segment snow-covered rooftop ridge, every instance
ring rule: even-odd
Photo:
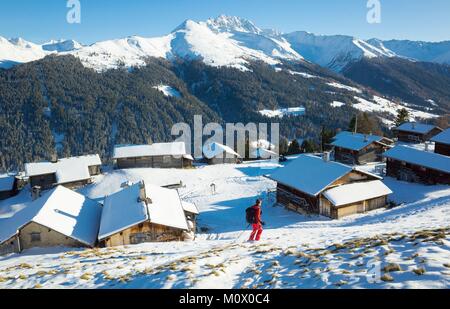
[[[365,200],[369,200],[391,194],[393,193],[382,181],[378,180],[373,180],[375,181],[360,182],[338,186],[329,190],[325,191],[323,195],[335,206],[338,207],[351,204]]]
[[[61,186],[57,187],[44,193],[41,197],[34,201],[26,204],[25,208],[18,212],[13,216],[0,222],[0,243],[8,240],[15,235],[23,227],[29,223],[33,222],[53,230],[68,237],[72,238],[88,246],[94,246],[96,242],[102,208],[100,204],[78,193]]]
[[[10,175],[6,174],[2,174],[1,176],[0,174],[0,192],[7,191],[9,191],[13,189],[15,181],[15,176]]]
[[[63,184],[71,182],[86,180],[90,178],[89,167],[101,165],[101,160],[99,154],[90,155],[66,158],[59,159],[57,162],[48,162],[26,163],[25,168],[26,176],[31,177],[41,175],[56,174],[56,180],[58,184]]]
[[[311,155],[300,155],[298,158],[289,163],[284,167],[278,169],[268,177],[269,178],[282,184],[296,189],[312,196],[316,196],[337,180],[349,173],[353,171],[352,167],[333,161],[326,161],[319,157]]]
[[[413,122],[409,122],[401,125],[396,128],[396,130],[414,133],[426,134],[428,133],[436,127],[435,125],[426,124]]]
[[[184,211],[187,212],[198,215],[199,213],[199,211],[197,207],[194,203],[190,203],[185,201],[182,201],[182,206]]]
[[[155,224],[186,230],[188,230],[187,224],[181,200],[177,191],[160,187],[142,182],[139,182],[109,196],[105,198],[100,225],[99,240],[103,240],[115,234],[138,224],[148,221]],[[145,197],[148,201],[142,200],[143,196],[142,192],[145,192]]]
[[[430,140],[437,143],[439,143],[449,145],[450,145],[450,128],[448,128],[448,129],[437,135]]]
[[[450,157],[438,154],[432,152],[422,151],[411,147],[405,146],[397,146],[384,153],[383,156],[389,158],[402,161],[436,170],[445,172],[446,173],[450,173]]]
[[[183,142],[172,142],[170,143],[156,143],[149,145],[116,145],[114,149],[113,159],[118,159],[140,157],[163,156],[183,156],[187,155],[185,143]]]
[[[331,145],[342,148],[354,150],[359,151],[373,143],[383,141],[384,137],[368,134],[352,133],[353,132],[343,131],[338,134],[334,137],[334,141]]]
[[[242,157],[230,147],[216,142],[212,142],[214,143],[209,143],[203,146],[203,153],[206,158],[209,159],[220,156],[225,157],[233,156]]]

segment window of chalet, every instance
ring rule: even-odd
[[[428,169],[424,167],[420,167],[420,169],[422,172],[426,172],[427,170]]]
[[[31,242],[40,242],[41,240],[41,233],[35,232],[31,233],[30,232]]]
[[[404,161],[402,161],[401,164],[402,166],[406,166],[406,162]]]
[[[163,156],[163,163],[170,163],[171,161],[171,156]]]
[[[408,135],[408,139],[412,141],[415,141],[420,142],[420,138],[418,136],[414,135]]]

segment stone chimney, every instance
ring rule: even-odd
[[[51,162],[53,163],[57,163],[58,162],[58,158],[56,153],[53,153],[51,156]]]
[[[428,152],[430,151],[430,143],[429,142],[425,142],[425,151]]]
[[[322,154],[322,158],[324,162],[328,162],[330,161],[330,157],[331,153],[329,152],[325,152]]]
[[[39,186],[34,186],[31,191],[32,195],[32,201],[34,201],[41,197],[41,187]]]
[[[127,182],[124,182],[121,184],[121,188],[125,189],[126,188],[130,187],[132,184],[133,183],[129,181],[125,181]]]

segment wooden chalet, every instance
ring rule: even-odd
[[[387,175],[398,179],[404,181],[422,183],[433,185],[436,184],[445,184],[450,185],[450,157],[431,152],[423,151],[411,147],[403,146],[398,146],[386,152],[384,155],[387,159]]]
[[[114,148],[113,160],[115,160],[117,169],[142,168],[184,168],[192,166],[193,160],[192,156],[186,152],[186,147],[184,142],[175,142],[171,143],[157,143],[150,145],[119,145]]]
[[[15,214],[11,217],[0,221],[0,255],[14,253],[18,253],[26,249],[37,247],[41,248],[62,246],[67,247],[94,247],[96,244],[102,208],[100,204],[62,186],[59,186],[49,191],[45,192],[41,197],[27,204],[25,208]]]
[[[236,164],[241,162],[241,156],[235,151],[230,147],[215,142],[204,145],[203,150],[204,157],[206,158],[207,163],[211,165],[224,164]]]
[[[0,175],[0,200],[8,199],[9,198],[15,196],[18,192],[18,183],[17,179],[15,175],[3,174],[5,175]]]
[[[449,128],[431,139],[432,142],[435,142],[435,153],[447,156],[450,156],[450,128]]]
[[[410,143],[423,143],[430,140],[430,139],[444,130],[434,125],[425,124],[419,123],[411,122],[409,123],[405,123],[396,128],[392,129],[395,135],[399,141]]]
[[[381,182],[381,178],[377,176],[348,166],[340,163],[329,161],[326,155],[322,158],[311,155],[302,155],[267,177],[277,182],[277,202],[290,210],[303,214],[318,214],[337,219],[350,215],[365,212],[387,206],[387,196],[393,192]]]
[[[372,162],[382,161],[382,154],[387,150],[391,148],[393,141],[384,137],[373,135],[368,135],[343,131],[336,135],[332,144],[331,144],[334,148],[334,156],[335,160],[346,164],[357,165],[361,165]]]
[[[155,242],[178,241],[183,240],[184,232],[190,231],[180,198],[176,190],[168,189],[140,182],[125,188],[122,190],[105,198],[101,220],[98,240],[102,246],[110,247],[149,242]]]
[[[37,186],[44,190],[49,189],[55,186],[60,185],[73,189],[81,187],[92,182],[92,177],[101,173],[101,160],[99,155],[87,155],[85,156],[73,157],[60,159],[54,162],[47,162],[29,163],[25,164],[25,169],[26,175],[29,179],[31,187],[35,187]]]

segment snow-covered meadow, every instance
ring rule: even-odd
[[[200,166],[195,169],[177,170],[142,169],[111,171],[97,177],[95,183],[79,191],[100,203],[105,196],[120,190],[120,184],[127,180],[136,181],[142,180],[158,185],[165,185],[184,182],[179,194],[184,200],[195,203],[200,210],[199,226],[202,230],[193,242],[165,243],[153,243],[124,247],[86,250],[69,248],[35,249],[0,258],[0,288],[357,288],[450,288],[450,208],[450,186],[426,186],[401,182],[387,177],[383,182],[395,192],[390,198],[400,206],[390,209],[383,209],[338,220],[332,220],[318,216],[304,216],[289,212],[275,205],[274,182],[264,177],[280,167],[277,163],[262,161],[237,165]],[[253,204],[257,197],[263,198],[263,219],[267,222],[261,243],[246,243],[249,232],[245,221],[245,209]],[[29,193],[24,191],[18,196],[0,203],[0,221],[22,208],[21,204],[30,198]],[[375,171],[375,165],[367,165],[365,169]],[[211,184],[215,184],[216,192],[212,193]]]

